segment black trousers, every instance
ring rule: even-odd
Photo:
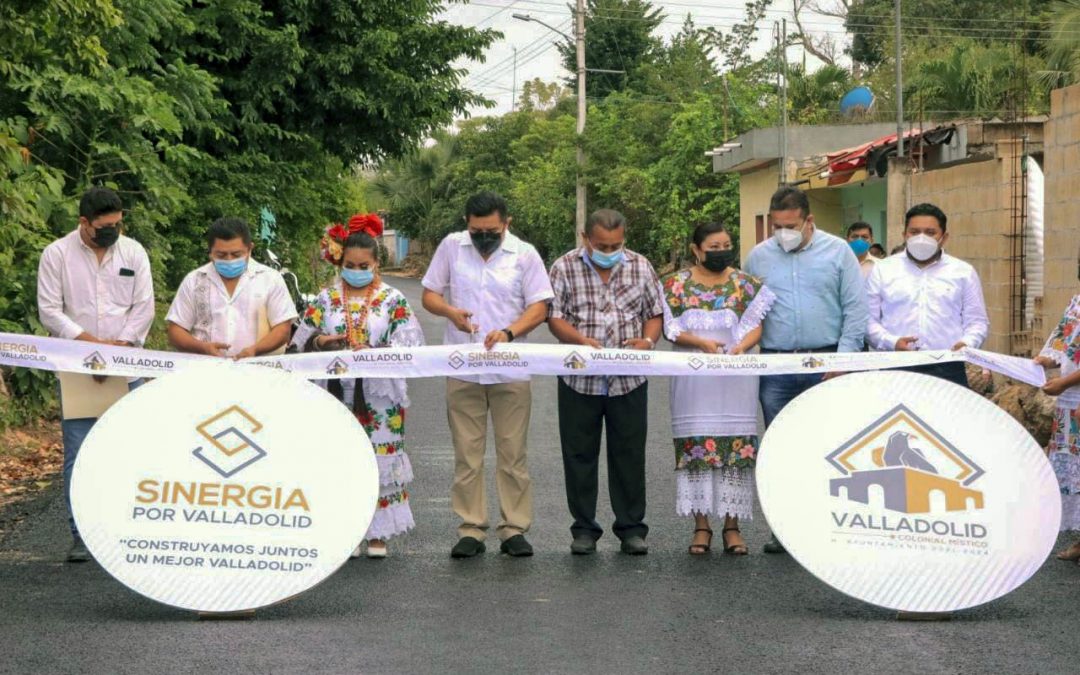
[[[632,536],[646,537],[648,528],[644,521],[646,507],[645,452],[647,429],[647,382],[626,395],[614,397],[586,395],[577,392],[560,379],[558,383],[559,424],[568,507],[574,520],[571,531],[574,536],[585,535],[598,540],[604,531],[596,521],[599,458],[602,426],[606,428],[607,442],[608,483],[612,509],[615,515],[614,533],[620,540]]]
[[[965,364],[964,362],[948,362],[944,363],[931,364],[897,369],[931,376],[946,380],[954,383],[965,388],[969,388]]]

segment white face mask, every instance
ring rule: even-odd
[[[937,240],[925,234],[918,234],[907,239],[906,244],[906,249],[909,255],[915,260],[919,262],[924,262],[929,260],[938,253],[940,246]]]
[[[774,233],[775,238],[783,250],[790,253],[799,247],[803,241],[803,228],[796,229],[778,228]]]

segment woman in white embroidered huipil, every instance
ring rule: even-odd
[[[1057,397],[1056,407],[1047,454],[1059,482],[1062,503],[1061,531],[1080,532],[1080,295],[1075,295],[1057,327],[1050,336],[1036,361],[1046,368],[1061,366],[1060,376],[1048,380],[1043,389],[1046,394]],[[1080,539],[1057,554],[1057,558],[1066,561],[1080,561]]]
[[[329,229],[323,241],[323,257],[340,267],[340,273],[333,284],[322,291],[307,309],[292,342],[305,351],[333,351],[347,349],[420,346],[424,343],[422,330],[406,298],[400,291],[383,283],[378,273],[376,237],[383,231],[381,221],[373,214],[352,217],[348,226],[337,225]],[[405,448],[404,437],[406,408],[410,405],[404,379],[382,378],[365,378],[361,380],[332,380],[320,383],[353,411],[371,439],[378,465],[380,490],[376,512],[365,536],[368,557],[386,557],[386,539],[405,533],[414,526],[407,487],[414,477]],[[354,558],[362,552],[358,544]]]
[[[696,518],[690,553],[699,555],[709,552],[713,533],[707,518],[712,515],[725,517],[722,535],[725,553],[745,556],[747,548],[739,530],[739,518],[752,518],[757,440],[758,377],[685,376],[672,378],[670,403],[676,460],[676,513]],[[662,279],[665,313],[665,336],[681,351],[696,351],[711,354],[742,354],[756,346],[761,336],[761,323],[776,297],[759,280],[734,268],[735,256],[732,239],[721,224],[702,224],[695,229],[691,250],[697,262],[692,268],[673,273]]]

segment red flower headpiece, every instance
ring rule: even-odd
[[[368,214],[358,214],[351,217],[348,222],[348,229],[350,233],[364,232],[375,238],[382,235],[384,228],[382,221],[377,214],[370,213]]]
[[[376,214],[357,214],[350,218],[347,225],[339,223],[334,223],[328,226],[320,243],[323,259],[340,267],[344,251],[344,245],[349,236],[359,232],[363,232],[376,239],[383,234],[383,222]]]

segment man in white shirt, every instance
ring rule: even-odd
[[[469,344],[482,341],[488,351],[525,336],[545,320],[553,293],[545,266],[535,248],[508,231],[510,223],[506,201],[497,194],[484,191],[469,198],[465,210],[466,231],[451,234],[441,242],[423,280],[423,306],[432,313],[447,319],[444,344]],[[450,553],[454,558],[468,558],[484,552],[488,524],[483,461],[486,448],[487,419],[490,410],[496,445],[496,483],[502,519],[497,528],[502,551],[512,556],[529,556],[534,552],[524,536],[531,524],[533,513],[531,480],[527,470],[527,435],[531,411],[531,390],[528,376],[461,375],[447,379],[448,416],[455,452],[455,475],[451,493],[453,510],[460,517],[459,540]]]
[[[139,347],[143,344],[154,318],[154,298],[150,264],[145,250],[139,243],[121,234],[123,213],[120,198],[109,188],[93,187],[80,200],[78,228],[45,248],[39,263],[37,294],[40,321],[53,337],[102,344]],[[80,448],[97,418],[62,419],[62,429],[65,455],[63,471],[70,526],[74,541],[68,556],[69,562],[84,562],[91,558],[80,537],[70,510],[70,484],[73,467]],[[101,384],[106,378],[95,375],[94,380]]]
[[[251,258],[253,244],[248,224],[240,218],[220,218],[210,226],[207,237],[210,262],[191,272],[183,280],[167,315],[169,341],[178,351],[241,359],[275,352],[287,343],[291,334],[291,324],[299,315],[281,274]]]
[[[868,278],[878,260],[871,252],[874,242],[872,227],[867,222],[859,221],[849,226],[847,233],[847,240],[858,260],[864,281]]]
[[[971,265],[944,252],[948,239],[946,214],[933,204],[919,204],[908,210],[905,220],[905,252],[878,262],[868,281],[869,309],[868,339],[872,347],[880,351],[942,350],[980,347],[988,335],[989,325],[980,279]],[[964,362],[951,362],[909,369],[949,380],[961,386],[968,386]]]

